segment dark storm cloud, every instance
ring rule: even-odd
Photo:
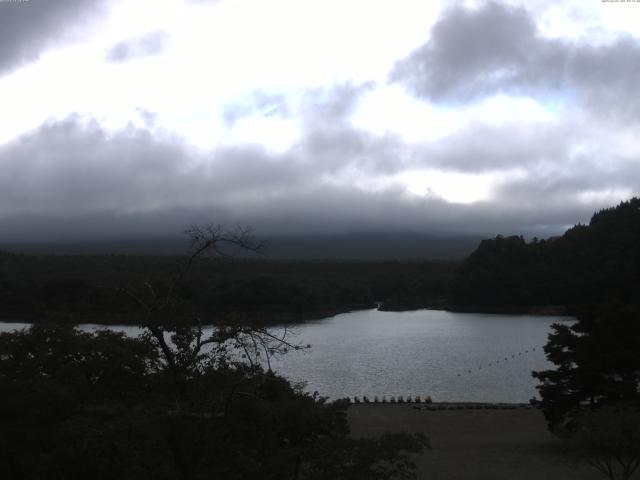
[[[152,31],[144,35],[126,40],[118,43],[109,49],[106,55],[106,60],[111,63],[120,63],[129,61],[133,59],[147,57],[157,55],[163,52],[166,46],[168,39],[168,33],[161,31]]]
[[[0,229],[2,241],[37,240],[77,240],[102,237],[115,238],[130,235],[176,234],[194,222],[246,223],[265,233],[324,233],[340,231],[403,231],[493,233],[520,233],[550,225],[557,233],[565,225],[584,219],[594,206],[567,201],[563,203],[540,201],[544,208],[533,209],[528,198],[509,197],[512,193],[507,186],[496,201],[465,205],[452,204],[440,199],[410,196],[400,184],[372,191],[347,183],[333,183],[322,179],[359,164],[364,151],[374,158],[380,149],[360,147],[354,153],[341,157],[343,162],[325,163],[326,151],[311,142],[302,142],[288,153],[273,155],[254,145],[220,149],[206,155],[193,150],[177,138],[132,127],[113,133],[106,132],[95,122],[72,117],[62,122],[51,122],[9,144],[0,147],[0,161],[4,169],[0,181]]]
[[[21,65],[38,59],[42,52],[53,45],[65,39],[66,35],[84,21],[91,17],[98,18],[104,14],[106,0],[31,0],[22,2],[0,1],[0,76]]]
[[[303,183],[305,174],[304,165],[297,166],[285,156],[271,157],[261,147],[251,146],[225,148],[206,155],[195,151],[178,138],[131,127],[114,133],[107,132],[94,121],[84,121],[76,116],[60,122],[50,122],[10,143],[0,147],[0,162],[3,166],[3,174],[0,178],[0,203],[17,215],[33,212],[55,215],[81,215],[104,212],[124,213],[129,211],[152,210],[159,208],[208,205],[214,202],[227,205],[243,198],[272,194],[292,183]]]
[[[611,43],[597,46],[560,39],[553,39],[542,36],[533,18],[526,9],[488,1],[477,9],[458,7],[448,9],[432,28],[430,40],[403,60],[397,63],[390,76],[390,80],[403,83],[418,96],[437,102],[465,102],[484,96],[503,92],[538,96],[543,100],[572,100],[586,106],[626,117],[637,117],[640,113],[640,43],[629,36],[621,36]]]
[[[609,203],[592,203],[560,205],[541,201],[533,205],[499,202],[480,202],[468,205],[450,203],[438,198],[407,198],[401,189],[389,189],[375,193],[333,185],[317,185],[312,188],[294,190],[285,196],[278,196],[258,202],[247,200],[231,208],[222,202],[210,201],[207,205],[175,207],[163,206],[152,210],[127,212],[102,211],[72,215],[61,213],[56,215],[30,212],[21,215],[0,216],[0,242],[17,242],[80,241],[90,239],[108,239],[132,236],[177,235],[190,225],[198,223],[242,224],[251,225],[259,235],[284,234],[327,234],[345,232],[388,232],[465,233],[492,236],[498,234],[526,234],[543,236],[560,233],[564,227],[580,221],[588,221],[594,210]]]
[[[197,153],[177,138],[130,127],[115,133],[108,133],[94,121],[72,117],[60,122],[50,122],[10,143],[0,147],[0,162],[4,168],[0,183],[0,203],[4,208],[0,213],[1,236],[6,240],[20,240],[27,236],[78,238],[106,234],[112,237],[138,233],[175,233],[193,221],[214,221],[250,223],[266,231],[304,231],[333,229],[349,224],[357,228],[363,228],[390,206],[401,190],[390,190],[377,194],[351,190],[350,186],[331,186],[318,179],[338,171],[342,165],[324,163],[309,143],[303,143],[286,154],[269,154],[257,145],[218,149],[208,154]],[[342,158],[346,165],[350,158]]]

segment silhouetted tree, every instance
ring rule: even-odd
[[[546,357],[557,366],[552,370],[533,372],[533,376],[542,382],[537,388],[542,399],[539,403],[552,431],[566,427],[570,430],[579,414],[585,409],[596,409],[604,405],[621,402],[640,403],[640,310],[634,305],[608,304],[584,309],[579,315],[577,322],[572,325],[555,324],[545,349]]]
[[[568,440],[569,453],[580,462],[588,464],[596,469],[611,480],[629,480],[640,465],[640,412],[636,406],[626,406],[622,404],[606,406],[601,409],[582,413],[578,420],[579,426],[571,435]]]

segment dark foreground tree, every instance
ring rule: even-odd
[[[585,463],[595,468],[610,480],[629,480],[640,465],[640,412],[636,406],[619,404],[604,407],[598,410],[584,412],[579,416],[576,429],[568,439],[568,453],[581,463]]]
[[[548,359],[556,365],[556,369],[532,373],[542,382],[538,387],[542,400],[538,402],[547,420],[550,430],[565,441],[567,451],[573,458],[592,466],[612,480],[629,480],[640,464],[640,311],[634,305],[607,304],[584,309],[574,325],[556,324],[545,348]]]
[[[216,227],[190,230],[194,248],[184,267],[165,285],[147,284],[141,289],[126,289],[127,294],[140,305],[142,334],[136,339],[112,332],[83,333],[74,328],[35,326],[21,332],[0,334],[0,470],[5,478],[20,479],[243,479],[415,479],[415,468],[409,455],[423,451],[427,442],[423,436],[406,434],[386,435],[376,439],[354,439],[348,436],[347,401],[328,402],[323,398],[306,394],[269,370],[269,357],[300,346],[291,343],[285,334],[238,323],[203,327],[197,312],[187,317],[173,315],[174,293],[196,258],[209,251],[226,254],[224,247],[253,248],[249,231],[241,230],[230,233]]]
[[[33,326],[29,330],[0,334],[0,465],[4,478],[21,479],[117,478],[128,479],[277,479],[361,479],[414,478],[414,468],[408,454],[423,451],[426,439],[417,435],[387,435],[377,439],[353,439],[348,436],[345,401],[327,402],[322,398],[303,393],[284,379],[257,366],[207,354],[202,356],[188,377],[183,377],[178,405],[175,387],[175,375],[168,373],[155,346],[143,338],[132,339],[113,332],[82,333],[71,327]]]
[[[584,309],[578,316],[578,321],[572,325],[555,324],[545,349],[546,357],[557,366],[555,370],[533,372],[533,376],[543,382],[537,387],[543,400],[539,402],[551,430],[571,428],[579,414],[586,409],[597,409],[605,405],[623,402],[629,404],[640,403],[640,395],[638,391],[640,384],[640,312],[637,307],[632,305],[608,304]]]

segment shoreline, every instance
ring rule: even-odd
[[[301,324],[352,312],[370,310],[376,310],[382,312],[405,312],[423,310],[443,311],[455,313],[515,315],[556,316],[572,316],[572,310],[568,307],[555,305],[547,306],[520,307],[502,306],[464,306],[444,304],[406,305],[389,305],[382,302],[368,304],[349,305],[342,308],[333,308],[325,310],[314,310],[306,312],[277,311],[269,312],[222,312],[212,313],[205,325],[223,324],[223,318],[236,318],[249,325],[274,327]],[[140,324],[135,319],[137,313],[115,314],[93,313],[81,316],[55,312],[46,316],[34,316],[30,314],[21,315],[13,313],[9,316],[0,314],[0,323],[59,324],[70,324],[74,325],[85,324],[136,326]]]
[[[399,402],[372,402],[354,401],[348,397],[350,407],[374,407],[378,406],[383,407],[409,407],[416,410],[434,411],[449,410],[512,410],[516,409],[533,410],[538,410],[538,407],[526,402],[482,402],[462,401],[458,402],[452,401],[424,402],[405,401]]]
[[[385,304],[381,302],[381,306],[377,309],[383,311],[398,312],[420,310],[438,310],[459,313],[507,314],[518,315],[560,316],[572,316],[572,308],[561,305],[514,306],[494,306],[481,306],[475,305],[471,306],[442,303],[435,303],[420,305],[403,305]]]

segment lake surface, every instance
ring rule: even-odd
[[[350,396],[430,395],[434,401],[525,402],[537,395],[531,371],[553,367],[546,360],[542,348],[546,342],[552,322],[569,323],[574,320],[566,317],[461,313],[431,310],[404,312],[383,312],[375,310],[363,310],[289,327],[293,335],[290,339],[295,343],[313,345],[309,350],[292,352],[272,362],[273,369],[294,381],[306,381],[308,391],[335,398]],[[0,324],[0,331],[12,330],[26,324]],[[135,335],[139,330],[135,327],[118,327],[111,327]],[[86,331],[101,327],[96,325],[82,325]]]
[[[573,322],[572,318],[542,316],[477,314],[427,310],[404,312],[386,312],[369,310],[347,313],[294,328],[299,343],[312,343],[312,349],[307,352],[293,352],[275,363],[275,369],[292,380],[307,380],[309,390],[333,397],[373,395],[430,395],[434,401],[526,402],[537,394],[531,372],[552,367],[545,357],[542,349],[550,332],[550,325],[555,322]]]

